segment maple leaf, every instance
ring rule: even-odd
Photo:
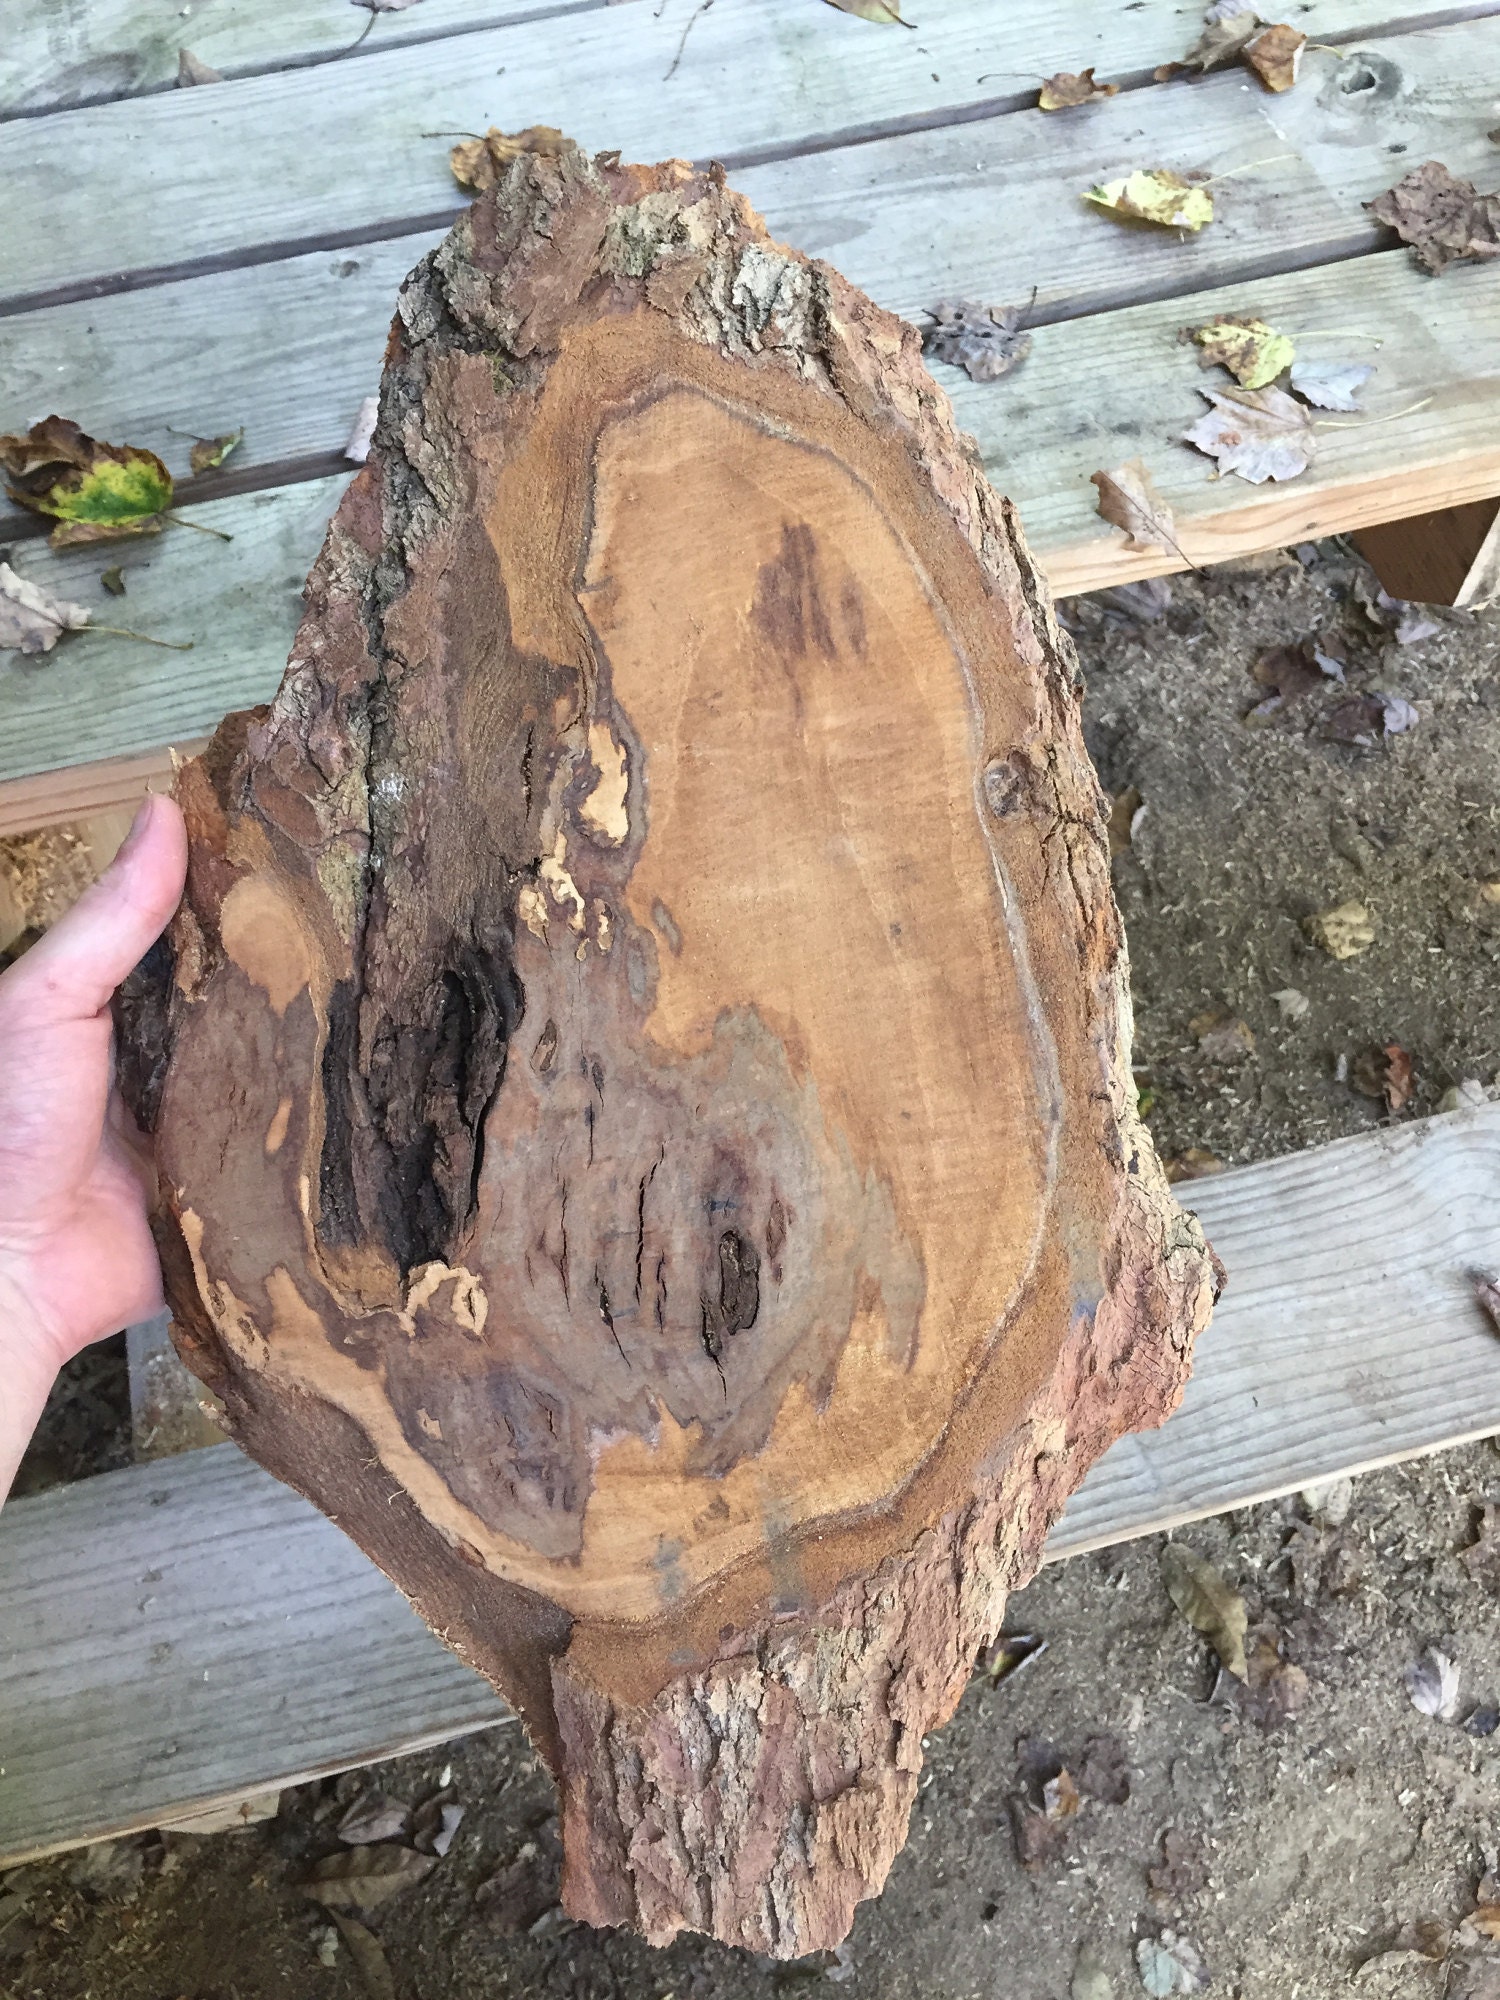
[[[31,427],[26,435],[0,435],[0,466],[6,474],[8,495],[30,510],[58,520],[50,540],[56,546],[159,531],[161,513],[172,503],[173,478],[155,454],[141,448],[109,445],[89,437],[77,424],[54,415]]]
[[[1247,389],[1259,389],[1268,386],[1293,362],[1295,351],[1292,341],[1259,319],[1224,315],[1193,331],[1192,338],[1201,348],[1204,365],[1221,364]]]
[[[455,179],[461,187],[482,193],[495,187],[505,169],[522,154],[528,152],[547,157],[556,156],[567,142],[563,134],[554,128],[535,126],[509,136],[495,127],[490,127],[482,138],[469,138],[450,149],[449,164]]]
[[[1199,391],[1215,406],[1182,435],[1183,440],[1216,459],[1221,474],[1232,472],[1252,483],[1291,479],[1305,471],[1315,452],[1317,438],[1305,407],[1283,391],[1270,387],[1257,390]]]
[[[87,608],[52,596],[35,584],[17,575],[6,563],[0,563],[0,648],[16,650],[27,656],[50,652],[64,631],[84,629],[91,618]]]
[[[1363,407],[1357,399],[1357,392],[1374,371],[1370,364],[1296,361],[1292,366],[1289,379],[1292,389],[1308,402],[1320,408],[1344,411],[1358,411]]]
[[[1180,553],[1173,515],[1156,490],[1145,464],[1139,457],[1108,472],[1098,471],[1089,477],[1098,490],[1098,511],[1102,518],[1126,532],[1128,548],[1156,547]]]
[[[1195,232],[1214,219],[1213,197],[1206,187],[1189,182],[1168,169],[1137,170],[1113,181],[1095,185],[1086,192],[1085,198],[1117,216]]]
[[[1121,86],[1114,83],[1096,83],[1093,68],[1089,67],[1077,73],[1060,72],[1045,80],[1040,91],[1037,108],[1046,113],[1117,95]]]
[[[1156,81],[1165,81],[1186,70],[1201,74],[1230,63],[1239,57],[1247,44],[1264,25],[1253,10],[1247,9],[1217,18],[1211,14],[1199,38],[1180,60],[1160,65],[1155,72]]]
[[[1302,54],[1307,44],[1307,35],[1285,24],[1271,24],[1248,40],[1242,50],[1243,61],[1258,75],[1269,90],[1279,93],[1292,87],[1296,80]]]
[[[973,380],[984,382],[998,379],[1019,365],[1031,351],[1032,335],[1021,327],[1022,307],[989,307],[970,301],[943,301],[933,308],[934,327],[924,336],[924,345],[933,358],[963,367]]]
[[[1500,257],[1500,192],[1480,196],[1471,182],[1454,177],[1444,165],[1429,160],[1363,207],[1378,221],[1394,229],[1403,241],[1411,245],[1420,264],[1438,276],[1453,263]]]
[[[859,18],[883,24],[896,24],[913,29],[916,24],[906,21],[900,13],[897,0],[828,0],[828,4],[841,11]]]

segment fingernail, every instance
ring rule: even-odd
[[[148,792],[142,799],[137,809],[130,828],[115,857],[117,862],[127,859],[139,843],[152,814],[154,803],[154,795]]]

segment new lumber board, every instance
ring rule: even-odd
[[[445,225],[462,205],[448,169],[444,132],[552,123],[588,147],[616,147],[632,159],[721,157],[779,232],[786,227],[773,188],[747,179],[744,168],[775,157],[787,169],[780,185],[811,189],[822,207],[821,236],[804,247],[843,259],[873,230],[898,270],[912,240],[886,230],[886,212],[916,215],[912,194],[929,189],[959,273],[976,285],[1008,267],[962,262],[980,217],[979,242],[1007,207],[1022,230],[1107,233],[1119,225],[1083,210],[1080,194],[1095,179],[1145,162],[1224,173],[1256,164],[1257,172],[1221,184],[1224,212],[1258,214],[1261,256],[1272,255],[1289,194],[1341,222],[1352,248],[1380,240],[1358,203],[1394,178],[1382,148],[1416,138],[1445,147],[1455,173],[1484,164],[1486,108],[1500,78],[1500,17],[1372,41],[1378,82],[1329,96],[1348,59],[1316,52],[1298,89],[1276,97],[1239,70],[1124,93],[1075,115],[1022,112],[1011,73],[1053,66],[1065,37],[1056,24],[1000,39],[984,0],[960,0],[919,35],[883,32],[811,0],[722,0],[697,20],[673,77],[665,77],[681,31],[651,9],[615,8],[416,45],[341,65],[336,89],[318,69],[301,69],[0,124],[0,180],[8,189],[10,221],[0,253],[0,297],[14,305],[197,267]],[[1204,243],[1134,231],[1142,297]],[[1155,56],[1177,53],[1183,22],[1142,13]],[[845,274],[899,310],[910,306],[872,266]],[[867,159],[835,169],[824,156],[834,144],[868,138]],[[889,154],[891,128],[928,139],[931,149]]]
[[[433,1639],[395,1591],[330,1522],[227,1445],[109,1474],[13,1503],[0,1516],[0,1866],[184,1816],[253,1793],[443,1740],[504,1718],[498,1698]],[[1372,1132],[1194,1184],[1188,1192],[1231,1276],[1180,1411],[1161,1431],[1124,1439],[1097,1465],[1052,1533],[1051,1560],[1500,1431],[1500,1343],[1474,1300],[1471,1272],[1500,1266],[1500,1104]]]
[[[228,76],[382,51],[461,32],[577,12],[588,6],[621,5],[623,0],[425,0],[420,15],[400,12],[379,15],[357,51],[352,47],[369,17],[351,10],[350,0],[199,0],[187,11],[153,0],[29,0],[9,21],[0,59],[0,118],[111,100],[176,86],[179,50],[186,44],[202,62]]]
[[[1183,568],[1183,554],[1133,549],[1097,515],[1089,474],[1141,455],[1176,515],[1184,556],[1200,565],[1500,492],[1500,268],[1473,266],[1430,280],[1402,250],[1343,265],[1036,329],[1033,355],[1011,376],[985,386],[940,367],[961,423],[976,436],[992,482],[1018,502],[1028,538],[1058,596]],[[12,556],[18,571],[113,623],[119,618],[152,635],[195,640],[187,655],[102,636],[70,637],[41,662],[10,655],[0,665],[0,834],[88,813],[136,796],[147,780],[170,773],[166,744],[203,737],[229,708],[268,699],[278,683],[297,621],[301,585],[346,478],[338,475],[213,502],[186,512],[235,535],[227,545],[170,525],[160,537],[56,554],[36,539],[18,544]],[[1327,333],[1304,343],[1308,355],[1370,358],[1378,369],[1365,390],[1366,417],[1329,417],[1313,466],[1299,480],[1260,487],[1212,476],[1211,462],[1178,440],[1205,404],[1198,390],[1221,373],[1201,370],[1177,330],[1217,312],[1264,312],[1291,333],[1352,326],[1384,338],[1379,348]],[[98,582],[107,560],[124,563],[128,596],[115,601]]]

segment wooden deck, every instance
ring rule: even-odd
[[[72,1844],[185,1818],[190,1812],[489,1726],[507,1713],[490,1688],[449,1654],[339,1529],[227,1444],[116,1472],[11,1504],[0,1519],[0,1866]],[[1185,1189],[1232,1275],[1180,1411],[1162,1431],[1125,1438],[1094,1468],[1053,1532],[1047,1552],[1057,1558],[1500,1430],[1500,1340],[1475,1302],[1471,1272],[1500,1269],[1500,1105],[1488,1105],[1232,1172]]]
[[[147,445],[181,467],[188,433],[246,427],[245,445],[222,472],[183,482],[184,511],[235,536],[227,545],[178,529],[110,554],[128,568],[130,624],[194,646],[181,655],[102,637],[68,641],[44,664],[0,664],[0,833],[121,804],[169,766],[167,747],[204,737],[227,708],[268,697],[284,665],[304,576],[349,469],[339,457],[357,407],[374,386],[396,285],[463,206],[446,165],[447,132],[544,122],[636,156],[719,157],[785,240],[833,261],[884,304],[915,318],[943,296],[1034,302],[1035,352],[1014,376],[984,387],[939,370],[1060,594],[1180,567],[1183,556],[1131,550],[1097,516],[1088,474],[1141,454],[1177,514],[1183,555],[1196,564],[1500,494],[1500,267],[1463,266],[1434,281],[1368,219],[1360,205],[1428,156],[1486,185],[1500,175],[1488,130],[1500,88],[1500,2],[1397,12],[1387,0],[1312,0],[1295,18],[1316,44],[1293,91],[1271,96],[1240,68],[1162,85],[1151,74],[1196,33],[1197,11],[1166,0],[1106,11],[1082,0],[930,0],[916,33],[878,29],[811,0],[673,0],[551,6],[518,0],[435,0],[379,19],[358,52],[339,54],[361,16],[341,0],[204,0],[185,24],[142,0],[96,0],[28,9],[0,56],[0,178],[9,199],[0,250],[0,417],[11,428],[57,410],[109,439]],[[1329,424],[1308,475],[1268,489],[1219,479],[1178,434],[1201,410],[1201,374],[1177,331],[1211,313],[1249,308],[1288,328],[1306,354],[1374,359],[1367,421]],[[1218,219],[1194,238],[1118,225],[1080,199],[1094,179],[1146,164],[1214,173]],[[57,556],[14,517],[0,521],[18,569],[103,613],[98,552]],[[1033,110],[1036,76],[1089,63],[1124,86],[1119,97],[1058,115]],[[179,34],[230,80],[218,86],[170,89]]]

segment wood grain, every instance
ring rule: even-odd
[[[1224,213],[1258,216],[1258,252],[1274,263],[1283,226],[1303,233],[1308,210],[1339,215],[1353,248],[1378,238],[1357,205],[1390,181],[1389,143],[1440,145],[1453,172],[1483,171],[1500,20],[1402,35],[1381,49],[1378,87],[1339,90],[1340,56],[1310,55],[1308,80],[1295,92],[1270,97],[1235,73],[1137,90],[1069,115],[1014,111],[1028,99],[1026,71],[1051,71],[1064,38],[1048,8],[1034,7],[1000,53],[987,0],[956,0],[917,35],[886,35],[813,0],[722,0],[696,23],[675,76],[664,79],[682,26],[651,8],[607,8],[544,24],[421,44],[344,65],[336,91],[317,70],[294,71],[0,125],[0,170],[11,212],[0,254],[0,299],[239,256],[266,245],[338,244],[346,231],[393,236],[448,220],[460,205],[439,131],[554,124],[587,146],[619,148],[627,157],[723,158],[781,235],[791,233],[779,190],[809,192],[821,233],[804,232],[810,252],[834,255],[866,290],[904,311],[931,304],[891,284],[925,232],[900,226],[914,190],[934,193],[950,250],[1003,228],[1110,243],[1120,226],[1082,207],[1083,188],[1140,160],[1218,173],[1279,159],[1220,186]],[[1141,265],[1133,297],[1150,296],[1165,272],[1187,285],[1222,227],[1188,242],[1127,230]],[[1180,51],[1183,20],[1171,8],[1111,17],[1146,64]],[[1014,272],[991,254],[943,275],[973,296],[1013,295]],[[765,183],[747,176],[757,158],[801,153],[816,146],[818,166],[790,164]],[[835,161],[829,144],[890,128],[907,127],[911,148],[887,138]],[[238,163],[253,154],[260,168],[248,178]],[[1295,197],[1283,219],[1271,197]],[[1011,114],[970,125],[987,108]]]
[[[0,1867],[483,1727],[507,1714],[486,1683],[453,1660],[376,1569],[309,1504],[226,1445],[15,1501],[0,1514],[0,1597],[6,1605],[0,1671]],[[1473,1300],[1469,1269],[1500,1270],[1500,1104],[1347,1140],[1191,1185],[1193,1202],[1231,1276],[1180,1410],[1162,1430],[1120,1441],[1094,1468],[1047,1539],[1049,1561],[1500,1430],[1500,1348]]]
[[[1496,560],[1500,552],[1500,500],[1483,499],[1365,528],[1354,535],[1355,544],[1389,593],[1409,601],[1464,607],[1484,605],[1494,591]]]

